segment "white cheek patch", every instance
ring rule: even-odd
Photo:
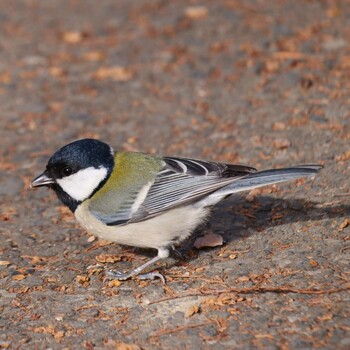
[[[99,185],[107,176],[107,169],[103,167],[98,168],[90,167],[85,169],[80,170],[76,173],[61,179],[56,180],[59,185],[69,196],[78,201],[82,201],[88,198]]]

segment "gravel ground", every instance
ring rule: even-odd
[[[0,64],[1,146],[0,348],[19,349],[294,349],[350,349],[349,296],[349,249],[350,227],[349,206],[350,114],[350,1],[285,0],[256,1],[164,1],[20,0],[2,1],[0,5]],[[104,280],[104,269],[115,267],[127,269],[154,255],[153,251],[129,248],[93,239],[77,225],[73,217],[47,189],[28,191],[28,184],[44,167],[49,156],[59,147],[75,139],[94,136],[124,150],[136,150],[159,154],[186,156],[252,165],[260,169],[306,163],[321,163],[325,169],[315,178],[266,188],[229,199],[217,206],[208,225],[197,230],[196,236],[212,231],[224,237],[225,244],[214,248],[197,250],[193,247],[194,238],[185,243],[180,250],[184,258],[175,257],[157,266],[168,282],[132,280],[121,282]]]

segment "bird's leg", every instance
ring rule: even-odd
[[[161,279],[164,284],[165,284],[165,280],[164,278],[160,273],[152,272],[144,274],[140,274],[143,270],[152,265],[156,262],[169,256],[169,250],[166,248],[161,248],[159,249],[158,250],[158,255],[140,266],[133,270],[128,273],[124,273],[117,271],[107,271],[106,275],[115,278],[119,280],[125,280],[138,275],[138,279],[139,278],[143,280],[150,279],[152,280],[157,277]]]

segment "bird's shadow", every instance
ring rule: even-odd
[[[203,235],[208,232],[216,233],[222,236],[225,243],[245,238],[268,229],[288,224],[318,221],[324,219],[328,219],[341,218],[349,215],[350,211],[350,205],[338,200],[328,203],[319,202],[303,199],[283,199],[272,196],[264,195],[260,195],[253,200],[248,202],[244,197],[236,197],[222,202],[214,208],[208,222],[200,226],[188,240],[182,244],[179,250],[181,254],[186,256],[186,260],[195,259],[198,254],[193,253],[194,250],[193,245],[196,238]]]
[[[272,227],[300,222],[318,221],[322,219],[343,217],[349,214],[350,210],[350,205],[342,203],[336,200],[327,203],[312,201],[304,199],[283,199],[270,196],[260,196],[249,202],[242,197],[229,201],[222,202],[214,210],[210,220],[210,223],[214,230],[222,230],[224,237],[227,241],[231,241],[254,234],[255,231],[262,231]]]

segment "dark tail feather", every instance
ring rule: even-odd
[[[274,169],[262,171],[257,172],[247,176],[229,185],[221,190],[228,189],[234,190],[234,192],[241,191],[276,183],[287,181],[300,178],[314,175],[318,173],[322,166],[318,165],[303,165],[301,166],[296,166],[288,168],[278,169]]]
[[[209,206],[213,201],[212,205],[213,204],[228,195],[243,191],[245,191],[264,186],[268,185],[292,180],[300,178],[314,175],[318,173],[322,167],[321,165],[302,165],[288,168],[278,169],[274,169],[256,172],[248,175],[242,178],[239,178],[228,185],[224,187],[213,193],[202,202],[208,202]]]

